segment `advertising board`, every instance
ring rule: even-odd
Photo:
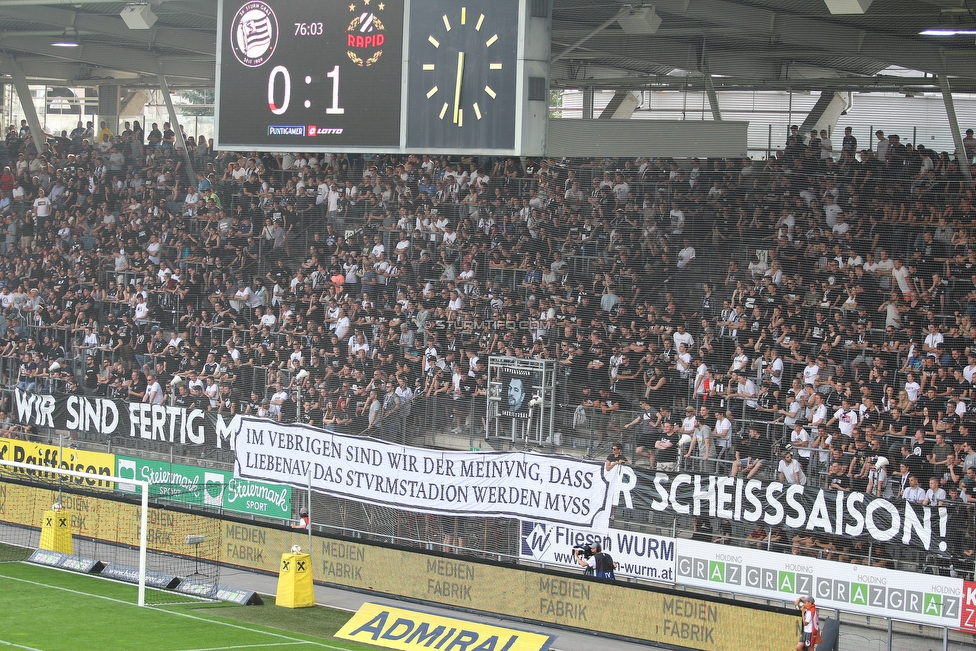
[[[123,478],[140,479],[151,483],[150,494],[191,506],[218,508],[228,511],[275,518],[291,519],[291,507],[292,487],[235,478],[231,472],[122,456],[116,456],[116,475]],[[127,492],[135,487],[121,483],[116,489]]]
[[[962,579],[824,560],[813,558],[681,539],[676,546],[677,581],[684,585],[792,602],[799,595],[813,595],[818,606],[929,625],[976,630],[976,623],[963,618],[963,607],[968,595],[976,609],[976,593],[967,593]]]
[[[520,525],[520,559],[579,572],[582,568],[573,554],[574,547],[580,546],[587,547],[595,543],[600,545],[603,551],[609,554],[618,565],[615,574],[619,577],[631,577],[674,584],[675,572],[675,539],[627,531],[611,528],[604,533],[595,530],[531,520],[521,520]]]

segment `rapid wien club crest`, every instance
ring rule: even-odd
[[[382,47],[386,39],[386,29],[379,15],[385,8],[385,2],[380,2],[375,5],[375,11],[369,6],[372,0],[363,0],[364,5],[358,13],[350,22],[347,28],[347,54],[351,61],[361,67],[368,67],[375,63],[379,60],[383,53]],[[349,12],[357,12],[357,4],[349,4]]]

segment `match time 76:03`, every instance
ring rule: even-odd
[[[314,22],[310,23],[302,22],[295,22],[295,36],[316,36],[324,34],[324,24],[321,22]]]

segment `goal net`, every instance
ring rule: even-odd
[[[75,571],[85,572],[138,585],[139,605],[157,605],[216,598],[219,584],[219,519],[186,508],[186,502],[195,502],[186,494],[203,488],[190,485],[161,484],[81,471],[0,460],[0,562],[29,561]]]

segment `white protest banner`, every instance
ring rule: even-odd
[[[605,530],[610,526],[608,500],[610,480],[601,463],[519,452],[504,453],[488,452],[438,451],[392,444],[378,440],[329,432],[300,425],[288,425],[243,416],[235,444],[235,475],[303,487],[311,481],[312,488],[339,497],[398,508],[460,516],[525,517]]]
[[[818,606],[928,625],[960,628],[964,592],[962,579],[907,572],[753,549],[679,539],[676,543],[677,581],[684,585],[792,602],[800,595],[813,595]]]
[[[611,528],[605,534],[593,529],[580,528],[532,520],[521,520],[520,525],[520,559],[575,570],[583,570],[573,555],[573,548],[579,546],[588,547],[594,543],[599,544],[604,552],[609,554],[618,565],[615,575],[633,577],[674,584],[675,572],[675,539],[632,532]]]

